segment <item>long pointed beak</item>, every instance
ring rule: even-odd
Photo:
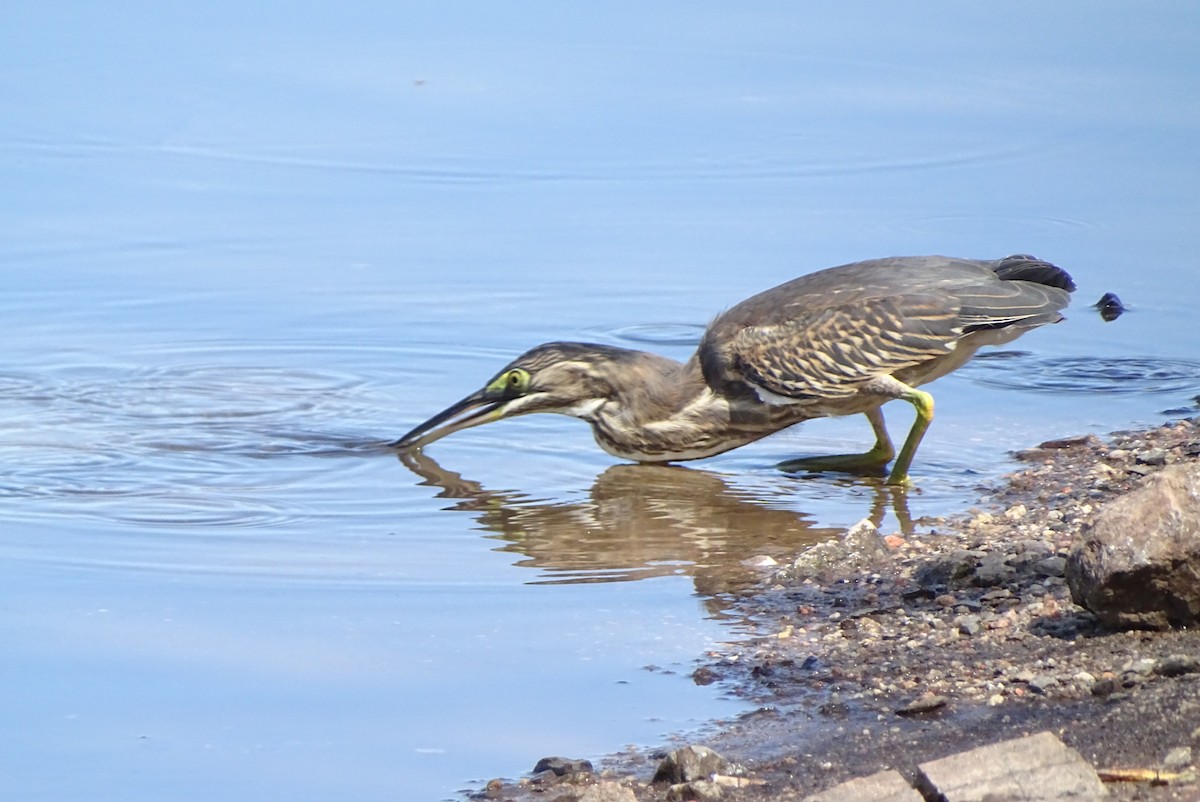
[[[479,391],[463,399],[424,422],[397,440],[388,444],[392,448],[407,450],[422,447],[454,432],[497,420],[503,417],[507,401],[492,401],[485,396],[484,391]]]

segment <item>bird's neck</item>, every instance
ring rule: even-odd
[[[750,442],[802,418],[786,408],[771,409],[710,386],[706,381],[698,360],[694,357],[685,363],[643,352],[631,352],[619,384],[613,385],[611,397],[584,417],[592,425],[596,441],[606,452],[622,458],[645,462],[658,462],[693,459],[715,455]],[[781,415],[790,418],[781,424],[766,421]]]

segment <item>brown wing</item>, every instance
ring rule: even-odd
[[[1065,271],[1029,256],[1012,256],[995,262],[931,256],[878,259],[831,268],[794,279],[743,301],[717,317],[707,329],[697,354],[707,381],[724,392],[750,392],[745,383],[796,400],[850,396],[872,379],[946,355],[967,332],[1004,328],[1015,334],[1060,319],[1074,285]]]
[[[727,363],[742,380],[775,395],[802,400],[851,396],[870,380],[950,353],[961,334],[958,300],[947,293],[931,293],[861,301],[823,309],[811,316],[763,326],[747,326],[736,333],[727,350]]]

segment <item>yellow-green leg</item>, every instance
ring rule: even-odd
[[[780,469],[788,472],[803,471],[840,471],[853,472],[880,471],[895,455],[894,447],[886,430],[885,422],[880,407],[876,407],[864,413],[871,425],[876,438],[875,445],[865,453],[807,457],[789,460],[779,464]]]
[[[930,394],[913,388],[908,388],[899,397],[913,404],[916,411],[916,417],[888,478],[888,484],[905,486],[911,483],[908,474],[912,460],[919,445],[934,416],[934,400]]]

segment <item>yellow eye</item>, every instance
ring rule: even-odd
[[[527,391],[531,378],[528,372],[519,368],[514,368],[500,375],[487,388],[488,392],[497,395],[511,396],[520,395]]]

